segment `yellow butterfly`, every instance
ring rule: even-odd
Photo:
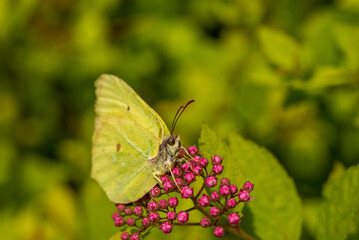
[[[160,181],[159,177],[172,169],[176,161],[180,161],[178,157],[181,147],[180,139],[179,135],[172,135],[173,129],[179,117],[190,102],[179,108],[173,122],[171,133],[168,129],[159,115],[140,98],[133,89],[122,80],[112,75],[101,75],[95,82],[96,89],[95,118],[95,128],[93,136],[92,157],[92,170],[91,177],[98,181],[100,185],[104,190],[111,201],[115,203],[128,203],[133,202],[141,198],[155,186]],[[182,112],[178,114],[182,108]]]

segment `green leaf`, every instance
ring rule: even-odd
[[[229,137],[230,147],[233,155],[237,161],[239,166],[249,180],[255,184],[255,188],[251,195],[256,198],[249,202],[248,206],[254,217],[253,222],[256,233],[261,239],[277,239],[275,240],[285,239],[292,240],[299,239],[302,223],[302,206],[293,181],[288,175],[272,154],[265,149],[260,147],[249,141],[245,140],[240,136],[233,133]]]
[[[224,170],[221,176],[229,178],[232,183],[240,187],[244,183],[245,179],[244,175],[239,167],[239,163],[233,157],[229,148],[227,144],[218,137],[214,131],[209,128],[206,124],[202,125],[201,135],[199,140],[199,144],[200,150],[204,155],[210,162],[212,156],[217,155],[224,158]]]
[[[358,227],[358,220],[356,216],[359,212],[359,196],[358,192],[359,186],[359,165],[351,167],[341,176],[331,180],[324,190],[323,193],[324,201],[319,213],[319,220],[321,223],[318,229],[318,240],[325,239],[337,240],[344,239]]]
[[[293,70],[296,66],[298,62],[299,58],[299,47],[295,40],[288,35],[287,36],[284,32],[266,27],[262,27],[259,31],[259,36],[260,40],[263,50],[270,62],[271,62],[281,68],[288,70]]]

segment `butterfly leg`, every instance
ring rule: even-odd
[[[153,175],[154,177],[163,188],[163,186],[162,182],[159,177],[159,176],[163,175],[163,172],[161,171],[155,171],[157,172],[153,172]]]

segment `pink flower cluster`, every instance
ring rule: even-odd
[[[125,231],[121,236],[121,240],[132,239],[140,239],[140,235],[154,225],[158,227],[165,235],[172,231],[174,225],[199,225],[205,228],[212,227],[215,236],[220,237],[224,235],[224,226],[218,222],[222,218],[226,218],[230,226],[236,227],[241,221],[240,215],[234,211],[237,205],[242,202],[247,202],[251,200],[250,193],[255,185],[248,181],[244,183],[241,189],[231,183],[228,178],[219,178],[224,169],[223,164],[223,159],[216,155],[211,158],[211,163],[199,154],[198,149],[194,146],[186,148],[189,155],[184,163],[178,164],[172,171],[174,179],[168,174],[161,177],[162,187],[157,185],[147,194],[141,199],[131,204],[126,205],[122,204],[117,205],[117,211],[112,214],[112,218],[116,227],[134,227],[138,230],[131,235]],[[190,212],[194,210],[198,210],[202,212],[204,216],[199,223],[189,223],[190,217]],[[178,206],[180,199],[191,199],[194,204],[192,208],[185,210],[179,211]],[[196,191],[191,185],[193,182],[203,180],[202,187]],[[210,194],[203,193],[206,187]],[[183,151],[180,155],[187,156]]]

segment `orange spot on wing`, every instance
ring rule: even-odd
[[[121,146],[119,142],[116,146],[117,153],[118,152],[119,152],[121,148]]]

